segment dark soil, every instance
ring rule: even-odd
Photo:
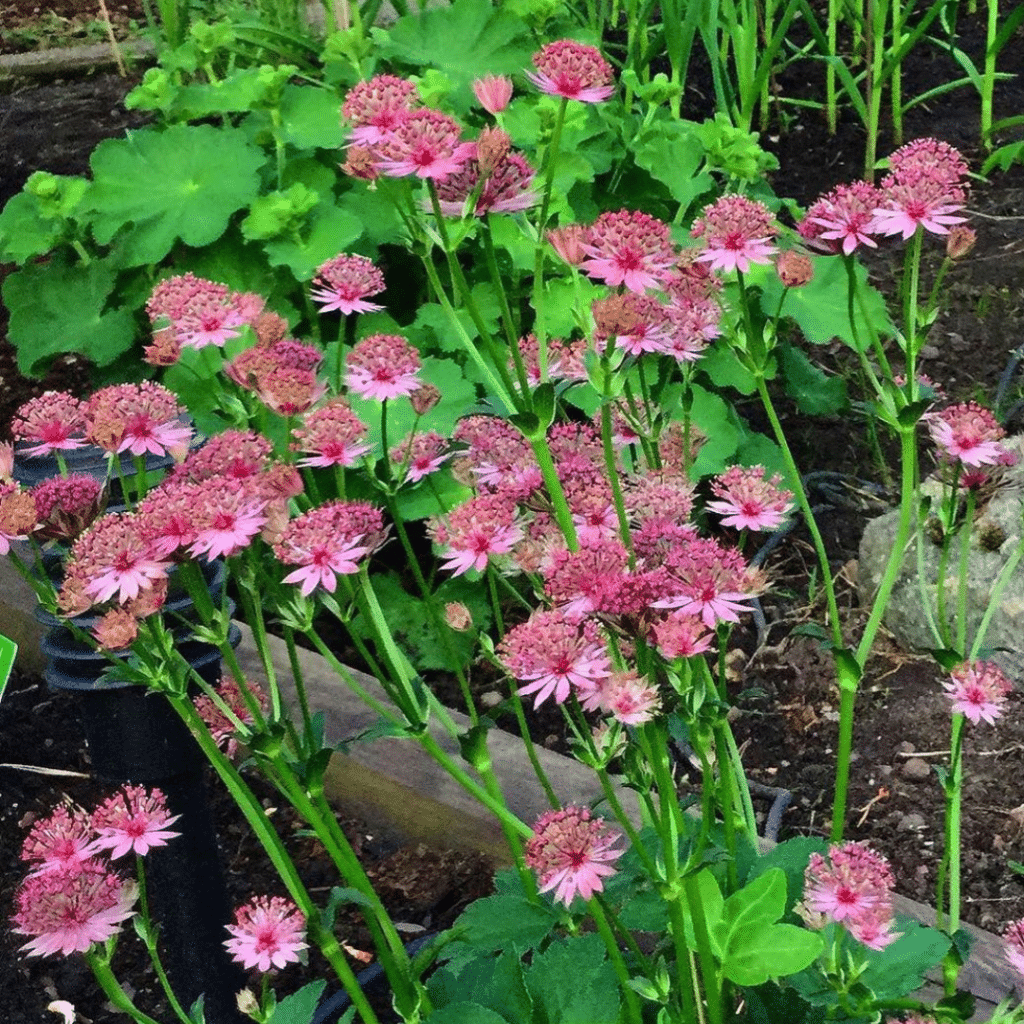
[[[751,778],[794,792],[781,834],[828,834],[838,699],[830,656],[796,628],[823,617],[813,552],[798,531],[768,560],[774,588],[764,603],[766,627],[759,637],[750,629],[736,635],[741,653],[731,660],[739,712],[734,724]],[[941,765],[949,740],[949,711],[934,663],[884,640],[869,664],[859,700],[848,836],[877,844],[892,859],[901,892],[928,903],[932,897],[942,826],[942,798],[935,775],[920,765]],[[1019,166],[976,183],[969,207],[979,246],[948,278],[946,310],[932,329],[922,368],[955,398],[991,396],[1024,332],[1024,170]],[[997,724],[968,730],[963,838],[965,919],[992,930],[1024,914],[1024,886],[1006,862],[1024,860],[1024,710],[1019,692]],[[28,89],[0,99],[5,144],[0,153],[0,203],[35,169],[82,174],[94,143],[133,124],[119,103],[130,84],[110,75]],[[807,470],[831,470],[847,480],[823,500],[821,524],[841,589],[847,631],[855,637],[863,619],[855,591],[857,547],[864,522],[886,508],[883,477],[867,446],[865,425],[848,416],[811,418],[786,408],[786,424]],[[380,850],[356,821],[344,827],[366,854],[400,919],[433,929],[474,889],[466,879],[486,874],[476,864],[434,852]],[[87,773],[89,765],[73,710],[63,696],[49,693],[37,679],[19,678],[0,706],[1,760]],[[773,125],[764,138],[781,161],[774,190],[805,205],[835,184],[858,177],[863,163],[863,133],[848,118],[830,138],[818,113],[804,110],[786,132]],[[74,962],[20,960],[13,937],[0,929],[0,1011],[8,1024],[40,1024],[54,995],[74,1001],[85,1018],[101,1022],[114,1020]],[[64,795],[87,804],[99,797],[94,782],[0,767],[0,915],[6,915],[20,869],[16,858],[24,827]],[[977,96],[961,88],[909,113],[904,136],[935,135],[960,147],[976,169],[984,157],[977,144]],[[280,890],[258,849],[221,798],[213,797],[234,898]],[[28,396],[46,387],[86,387],[88,374],[74,360],[57,364],[44,383],[18,377],[0,320],[0,424]],[[963,73],[945,53],[922,43],[905,63],[904,94],[919,93]],[[783,95],[811,95],[820,88],[820,65],[796,64],[781,79]],[[997,90],[996,118],[1024,110],[1024,88],[1019,77]],[[901,256],[893,248],[871,259],[873,280],[890,289]],[[124,937],[129,982],[140,991],[153,988],[131,937]],[[335,884],[329,867],[311,846],[302,866],[314,888]],[[851,373],[842,348],[823,345],[811,354],[828,372]],[[980,19],[963,17],[959,45],[978,60],[982,38]],[[541,716],[533,724],[536,740],[557,747],[563,744],[558,718]],[[709,91],[698,78],[687,94],[686,116],[706,117]],[[1024,71],[1024,37],[1019,33],[1002,55],[1000,71]],[[283,990],[300,983],[304,972],[291,967],[281,978]],[[5,10],[32,14],[33,0],[8,0]],[[297,824],[281,810],[273,818],[287,832]],[[345,941],[360,949],[365,938],[356,928]],[[1013,383],[1004,409],[1022,394]],[[880,155],[893,148],[888,137],[879,144]]]
[[[106,42],[109,37],[99,3],[91,0],[4,0],[3,22],[0,26],[0,53],[21,53],[56,47]],[[138,34],[146,25],[145,10],[141,0],[106,0],[105,6],[116,39],[120,41]]]

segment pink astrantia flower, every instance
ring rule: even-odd
[[[192,451],[181,465],[175,468],[173,479],[199,482],[216,477],[221,477],[234,481],[244,481],[266,470],[269,466],[273,444],[265,437],[252,431],[227,430],[213,436],[202,447]]]
[[[616,873],[613,864],[625,851],[614,845],[619,837],[606,829],[603,818],[592,818],[589,810],[583,807],[569,806],[563,809],[550,811],[541,816],[534,825],[533,835],[528,841],[524,851],[526,864],[537,873],[540,893],[554,890],[556,900],[568,907],[577,894],[587,901],[596,893],[603,891],[604,879]]]
[[[690,234],[692,238],[702,240],[702,249],[696,260],[708,263],[711,268],[726,273],[735,270],[747,273],[750,263],[767,264],[777,249],[771,242],[778,230],[771,212],[761,203],[738,194],[728,194],[704,208],[702,215],[693,225]]]
[[[581,698],[581,706],[586,710],[602,710],[609,713],[622,724],[634,726],[653,720],[660,707],[660,699],[657,688],[648,679],[639,676],[634,672],[614,672],[599,682],[597,689]]]
[[[998,465],[1006,462],[1009,453],[1001,443],[1006,434],[992,413],[974,402],[954,404],[927,416],[928,426],[932,439],[939,449],[941,457],[948,462],[959,462],[966,466]]]
[[[189,273],[165,279],[155,287],[146,305],[148,315],[155,325],[169,322],[177,344],[183,347],[201,349],[210,345],[222,348],[226,341],[237,336],[242,325],[255,319],[262,310],[263,300],[258,297],[233,293],[224,284],[195,277]]]
[[[489,172],[482,169],[476,142],[472,143],[474,154],[461,168],[437,184],[437,194],[441,211],[447,216],[462,216],[469,197],[476,196],[475,206],[468,212],[481,218],[489,213],[510,213],[525,210],[536,204],[538,198],[532,187],[535,171],[521,154],[510,152],[500,155]]]
[[[405,481],[414,483],[437,471],[453,454],[447,447],[447,439],[436,432],[424,432],[412,436],[392,448],[390,455],[392,462],[405,469]]]
[[[342,116],[355,126],[347,142],[360,146],[370,146],[379,142],[390,134],[412,109],[418,106],[419,100],[415,83],[392,75],[381,74],[353,86],[346,96],[342,109]]]
[[[34,863],[33,874],[60,871],[72,873],[78,870],[98,852],[97,838],[88,814],[83,809],[58,806],[49,816],[35,821],[22,843],[21,860]]]
[[[861,180],[853,183],[840,185],[811,205],[797,229],[802,238],[815,248],[831,253],[851,254],[860,244],[874,249],[878,245],[872,237],[874,231],[875,211],[879,203],[879,191],[871,184]]]
[[[504,111],[510,102],[513,92],[513,81],[506,76],[487,75],[480,79],[475,79],[472,84],[473,92],[481,106],[490,114],[495,115]]]
[[[140,592],[166,577],[169,567],[167,562],[155,555],[141,533],[142,520],[136,515],[125,513],[104,516],[96,520],[88,530],[80,536],[72,548],[68,571],[84,581],[84,592],[98,604],[116,596],[120,604],[139,596]]]
[[[763,466],[744,467],[734,466],[719,476],[712,482],[711,489],[718,500],[707,502],[707,509],[722,516],[722,525],[761,532],[774,530],[781,526],[792,507],[792,493],[780,487],[781,477],[777,474],[769,478]]]
[[[368,503],[336,500],[327,502],[302,514],[288,524],[274,548],[275,554],[283,564],[300,566],[284,577],[283,582],[300,584],[302,596],[308,596],[319,585],[332,594],[336,588],[338,575],[350,575],[357,572],[361,561],[383,544],[386,534],[380,509]]]
[[[233,359],[225,363],[222,368],[225,375],[244,389],[258,393],[265,378],[276,370],[288,369],[316,373],[323,360],[323,353],[315,347],[289,338],[282,337],[271,342],[258,344],[241,352]]]
[[[299,960],[299,953],[308,947],[305,941],[305,920],[295,904],[281,897],[260,896],[254,898],[236,911],[234,924],[225,926],[233,937],[223,943],[233,958],[247,969],[255,968],[265,973],[273,967],[282,968]]]
[[[892,894],[894,879],[888,860],[862,843],[848,842],[831,846],[826,857],[816,853],[812,854],[805,872],[804,897],[797,909],[809,927],[820,927],[829,920],[841,924],[856,938],[873,949],[882,949],[899,937],[893,930]]]
[[[101,484],[92,477],[81,473],[73,473],[65,477],[54,477],[43,481],[31,489],[39,525],[37,536],[45,538],[58,538],[66,542],[73,542],[99,515],[103,501]]]
[[[99,861],[84,862],[72,871],[61,870],[31,875],[24,881],[15,898],[16,911],[12,919],[14,933],[32,937],[21,949],[30,955],[39,956],[85,952],[95,943],[104,942],[120,930],[120,923],[133,915],[132,906],[137,896],[137,889],[106,869]]]
[[[611,664],[606,648],[593,621],[573,622],[557,611],[537,611],[526,622],[509,630],[499,646],[499,658],[513,677],[527,683],[518,690],[520,695],[534,694],[536,708],[550,696],[557,703],[564,703],[573,690],[585,694],[597,688],[598,681],[611,673]]]
[[[983,720],[992,725],[1005,709],[1007,697],[1014,687],[997,665],[990,662],[978,661],[958,666],[951,671],[951,679],[942,684],[952,702],[952,712],[964,714],[966,718],[975,724]]]
[[[102,849],[109,849],[111,858],[115,860],[133,851],[138,856],[145,856],[150,849],[166,845],[169,840],[177,837],[181,834],[168,829],[181,816],[169,814],[163,793],[158,788],[147,792],[143,786],[126,785],[123,789],[109,798],[92,813],[92,824],[99,837],[97,845]]]
[[[243,726],[251,725],[255,720],[250,704],[255,704],[265,716],[269,708],[269,699],[265,693],[246,679],[243,684],[248,695],[248,702],[238,682],[232,675],[224,674],[216,688],[216,692],[231,713],[231,717],[208,695],[202,694],[193,699],[193,704],[209,730],[214,740],[230,757],[234,757],[238,749],[238,722]]]
[[[514,508],[504,496],[480,495],[454,508],[444,520],[435,520],[430,527],[432,538],[442,549],[442,568],[453,571],[453,575],[460,575],[472,569],[484,571],[491,556],[508,554],[524,536],[522,528],[515,517]]]
[[[67,392],[59,391],[48,391],[23,404],[17,411],[11,425],[11,432],[15,440],[30,443],[19,452],[31,457],[50,455],[56,451],[74,450],[85,445],[86,421],[84,403]]]
[[[654,623],[651,632],[651,642],[664,657],[670,659],[693,657],[709,650],[715,635],[707,630],[701,619],[675,609],[663,619]]]
[[[474,143],[460,142],[461,128],[454,119],[438,110],[427,108],[409,112],[379,145],[377,165],[384,174],[391,177],[415,176],[439,181],[458,171],[475,153]]]
[[[667,551],[665,566],[670,572],[670,595],[655,602],[653,607],[670,609],[676,608],[685,613],[701,617],[707,629],[714,629],[718,622],[737,622],[740,613],[749,611],[748,602],[755,592],[755,580],[739,552],[722,546],[712,539],[695,537],[686,544]]]
[[[623,209],[618,211],[601,214],[587,230],[582,247],[588,258],[581,264],[581,268],[590,276],[613,287],[623,285],[632,292],[642,293],[649,288],[661,288],[669,276],[675,257],[668,224],[640,211]]]
[[[353,412],[344,398],[336,396],[320,407],[309,412],[305,417],[302,425],[293,431],[294,440],[292,449],[306,454],[297,464],[308,467],[347,466],[352,465],[371,450],[372,446],[366,442],[368,428]]]
[[[187,551],[192,558],[204,555],[210,559],[233,556],[250,545],[252,541],[263,529],[267,521],[267,500],[253,495],[246,487],[239,487],[227,480],[214,478],[203,482],[196,494],[198,505],[194,512],[195,538]]]
[[[599,103],[611,96],[614,91],[611,67],[596,48],[568,40],[557,40],[546,45],[531,58],[537,72],[525,72],[527,78],[544,93],[588,103]]]
[[[161,456],[171,454],[183,459],[192,437],[192,428],[182,421],[187,412],[172,391],[150,380],[138,383],[115,384],[98,390],[88,400],[85,407],[89,440],[106,451],[114,453],[127,452],[135,456],[150,454]]]
[[[366,301],[368,296],[376,295],[385,290],[385,281],[382,273],[368,257],[351,254],[340,254],[320,265],[314,275],[310,294],[313,301],[319,304],[321,314],[336,310],[346,315],[382,310],[381,305]]]
[[[315,371],[298,367],[278,366],[260,375],[255,391],[257,396],[265,406],[279,416],[290,417],[307,412],[328,393],[326,385],[318,379]]]
[[[20,486],[14,483],[0,483],[0,554],[8,554],[10,550],[10,541],[27,538],[37,528],[38,516],[33,494],[21,490]]]
[[[1004,947],[1004,955],[1009,964],[1024,977],[1024,918],[1009,923],[1003,933]]]
[[[419,352],[401,336],[377,334],[361,339],[353,348],[346,358],[346,384],[351,391],[364,398],[380,401],[393,398],[411,395],[422,385],[418,375],[421,366]]]
[[[962,183],[967,171],[967,166],[961,154],[952,146],[931,138],[923,138],[907,143],[889,157],[890,172],[881,183],[879,204],[875,211],[874,230],[883,234],[900,234],[907,240],[920,228],[939,235],[948,235],[950,226],[963,223],[966,219],[955,215],[966,203],[966,192]]]
[[[547,232],[546,238],[559,257],[570,266],[578,267],[583,263],[587,254],[583,247],[587,237],[587,228],[579,224],[569,224],[562,227],[552,229]]]

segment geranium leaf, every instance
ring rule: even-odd
[[[331,205],[321,204],[309,216],[310,226],[305,230],[306,237],[300,243],[288,238],[267,242],[265,248],[271,266],[287,266],[298,280],[309,280],[318,266],[347,249],[362,233],[362,226],[359,220],[351,213]]]

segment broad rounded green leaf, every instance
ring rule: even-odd
[[[271,266],[287,266],[298,279],[304,281],[310,280],[318,266],[350,247],[362,235],[362,225],[358,219],[345,210],[321,204],[309,215],[310,225],[305,231],[303,240],[299,242],[289,239],[281,239],[265,243],[265,249]]]
[[[429,1020],[430,1024],[507,1024],[506,1020],[496,1012],[477,1003],[462,1001],[451,1003],[430,1014]]]
[[[194,248],[210,244],[224,233],[232,215],[255,199],[259,185],[258,171],[266,159],[238,129],[199,125],[176,125],[164,131],[143,130],[129,134],[127,138],[101,142],[90,159],[95,182],[86,199],[94,213],[93,234],[100,243],[109,243],[120,230],[128,228],[122,262],[130,266],[159,261],[179,239]]]
[[[281,106],[284,140],[300,149],[338,149],[342,143],[342,131],[340,117],[341,100],[337,95],[328,90],[307,85],[287,85],[283,92]]]
[[[12,197],[0,213],[0,262],[14,262],[22,265],[34,257],[46,254],[57,244],[64,228],[60,221],[44,218],[40,215],[36,198],[22,191]]]
[[[794,925],[777,924],[738,933],[734,936],[725,952],[722,967],[723,975],[736,984],[751,987],[763,984],[770,978],[775,979],[798,973],[815,961],[823,949],[822,937],[817,933]]]

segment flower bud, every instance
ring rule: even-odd
[[[410,394],[410,402],[416,415],[421,416],[437,405],[441,397],[441,391],[433,384],[427,383],[422,385]]]
[[[482,78],[474,80],[472,85],[474,93],[480,105],[492,115],[496,115],[506,109],[511,99],[513,90],[513,81],[506,76],[487,75]]]
[[[946,253],[949,258],[955,260],[963,258],[971,252],[976,244],[977,236],[975,230],[963,225],[956,225],[951,228],[947,237]]]
[[[586,230],[582,225],[570,224],[563,227],[550,230],[547,234],[547,239],[561,259],[571,266],[580,266],[586,258],[586,254],[582,247],[582,244],[586,234]]]
[[[445,607],[445,619],[450,628],[458,632],[466,632],[470,630],[473,624],[471,612],[465,605],[460,602],[448,602]]]
[[[787,250],[780,255],[776,264],[777,275],[785,287],[800,287],[809,283],[813,276],[813,264],[808,256],[793,250]]]
[[[236,1004],[239,1012],[254,1019],[260,1019],[262,1012],[259,1001],[251,989],[246,988],[239,991],[236,995]]]
[[[511,148],[511,137],[500,128],[488,127],[482,130],[477,141],[477,159],[481,176],[486,177],[490,176],[498,165],[507,155]]]

